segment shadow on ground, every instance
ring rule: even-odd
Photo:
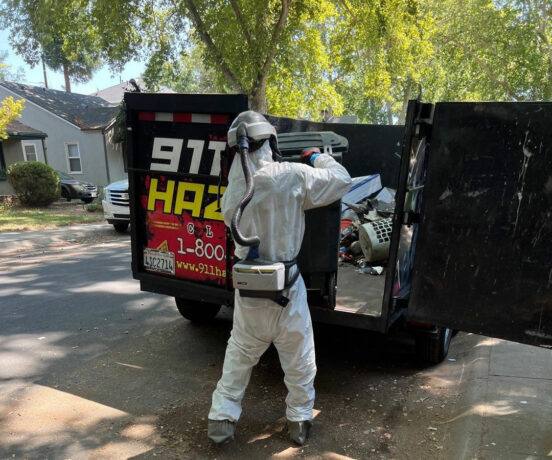
[[[206,442],[206,426],[211,394],[219,377],[231,323],[231,311],[226,308],[212,324],[198,327],[179,317],[171,298],[140,292],[138,284],[131,279],[128,245],[112,243],[67,253],[13,262],[0,273],[0,457],[96,457],[233,458],[278,458],[297,455],[313,458],[397,458],[450,457],[451,436],[463,436],[459,428],[465,420],[513,417],[521,412],[514,393],[505,391],[503,400],[483,401],[483,393],[465,398],[466,382],[477,384],[488,374],[491,343],[478,336],[460,334],[452,345],[451,360],[431,370],[418,367],[409,338],[398,336],[384,337],[346,328],[319,326],[315,328],[318,361],[316,416],[312,440],[303,448],[292,447],[286,438],[284,417],[286,392],[277,354],[272,346],[255,369],[244,402],[244,410],[235,443],[217,449]],[[526,428],[542,431],[542,421],[525,418]],[[539,455],[552,446],[538,445]],[[552,404],[549,396],[541,404]]]

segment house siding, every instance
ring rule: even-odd
[[[77,179],[90,182],[100,186],[107,185],[108,181],[105,160],[103,135],[101,131],[83,131],[79,128],[30,102],[26,101],[23,113],[19,120],[25,124],[46,133],[48,137],[45,140],[47,161],[54,169],[69,173],[74,175]],[[66,150],[66,143],[78,142],[81,160],[82,174],[75,174],[69,172]],[[8,96],[19,97],[0,85],[0,100]],[[116,180],[115,176],[111,175],[111,181]]]
[[[122,180],[127,178],[127,174],[125,171],[124,159],[121,144],[113,144],[112,139],[114,134],[114,130],[115,129],[111,128],[105,131],[107,154],[111,182]]]
[[[44,154],[42,146],[42,142],[40,139],[14,140],[9,139],[2,141],[2,148],[6,165],[6,167],[15,162],[24,161],[22,142],[34,144],[38,161],[44,162]],[[0,195],[10,195],[14,193],[13,189],[7,180],[0,180]]]
[[[37,160],[43,162],[44,162],[44,153],[42,147],[42,143],[40,139],[13,140],[7,139],[9,140],[3,141],[3,149],[5,161],[7,166],[15,162],[24,161],[24,159],[22,143],[34,144],[37,155]]]

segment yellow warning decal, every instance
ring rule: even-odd
[[[165,240],[159,246],[154,249],[156,250],[166,252],[168,252],[169,248],[168,247],[168,242],[169,241]]]

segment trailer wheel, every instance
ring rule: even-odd
[[[176,304],[179,311],[182,316],[192,322],[197,323],[205,323],[215,318],[221,307],[221,305],[198,301],[195,301],[183,298],[175,298]]]
[[[436,331],[429,333],[416,333],[415,339],[416,353],[419,360],[426,364],[435,365],[440,363],[444,360],[448,353],[450,344],[453,334],[453,330],[445,327],[437,327]]]

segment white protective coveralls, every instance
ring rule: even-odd
[[[212,405],[208,418],[212,420],[223,420],[238,421],[241,413],[241,404],[252,370],[272,342],[276,347],[285,376],[284,380],[288,390],[286,415],[288,420],[295,422],[311,420],[315,396],[314,383],[316,368],[312,324],[307,302],[307,295],[304,280],[300,277],[284,295],[290,299],[288,305],[283,308],[269,299],[241,297],[236,289],[233,320],[233,327],[226,351],[222,375],[212,396]],[[267,140],[261,148],[249,155],[255,190],[252,200],[244,210],[240,225],[241,232],[247,236],[257,235],[260,239],[259,253],[260,259],[276,262],[296,259],[300,249],[305,229],[304,211],[329,204],[341,198],[350,189],[351,179],[347,171],[329,155],[321,154],[314,161],[314,167],[303,164],[273,161],[269,143]],[[223,196],[221,205],[225,223],[229,226],[234,212],[244,195],[245,181],[239,157],[236,155],[229,173],[229,184]],[[249,248],[236,245],[235,255],[242,260],[247,256]]]

